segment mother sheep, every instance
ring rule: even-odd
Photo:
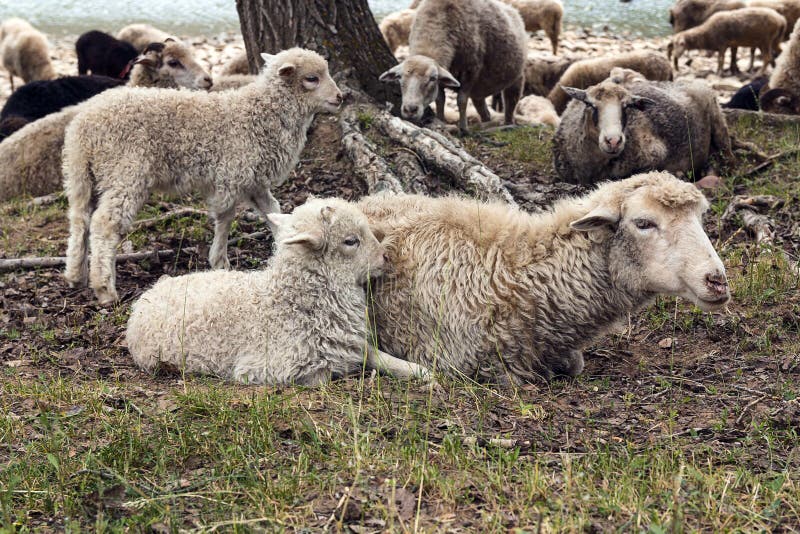
[[[467,102],[471,99],[483,122],[489,121],[491,116],[485,101],[487,97],[502,92],[506,124],[512,124],[514,110],[522,92],[524,63],[526,58],[527,36],[521,16],[515,9],[496,0],[424,0],[420,5],[413,23],[409,40],[409,56],[405,61],[383,73],[379,80],[386,82],[400,81],[402,91],[402,117],[420,121],[427,106],[436,99],[438,119],[444,120],[445,99],[444,88],[457,89],[457,102],[459,110],[459,128],[463,133],[467,127]]]
[[[730,298],[723,265],[705,233],[700,220],[709,203],[695,187],[663,172],[654,172],[604,184],[588,196],[561,200],[549,212],[532,215],[503,204],[485,204],[469,199],[411,196],[366,198],[359,203],[379,239],[383,235],[391,268],[375,287],[375,311],[381,348],[396,356],[453,375],[475,376],[484,380],[527,382],[557,374],[579,375],[583,367],[582,348],[659,294],[682,296],[707,311],[722,307]]]

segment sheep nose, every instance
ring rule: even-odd
[[[713,292],[722,295],[728,293],[728,283],[725,274],[718,271],[706,274],[706,286]]]
[[[338,103],[336,104],[341,104],[343,100],[343,96],[341,92],[340,92],[338,93],[337,94],[335,100]]]
[[[613,150],[616,150],[619,145],[620,145],[621,141],[621,137],[619,136],[606,136],[605,141],[609,147]]]
[[[409,104],[411,105],[407,105],[403,106],[403,110],[406,115],[414,115],[418,112],[419,108],[419,106],[414,104]]]
[[[210,76],[205,76],[204,75],[203,80],[210,88],[212,86],[213,82]]]

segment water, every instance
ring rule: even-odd
[[[210,35],[225,31],[239,32],[238,18],[234,0],[0,0],[0,19],[17,16],[27,19],[46,33],[57,36],[82,33],[93,28],[113,32],[132,22],[148,22],[172,33],[187,35]],[[592,28],[597,31],[607,30],[614,33],[636,36],[655,36],[668,34],[667,11],[674,0],[636,0],[626,3],[615,0],[563,0],[565,7],[565,25]],[[377,18],[407,6],[411,0],[368,0]]]

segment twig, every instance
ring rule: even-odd
[[[26,205],[26,207],[36,207],[48,205],[54,203],[58,201],[62,198],[64,198],[64,193],[63,192],[59,193],[55,193],[42,196],[36,197],[30,200]]]
[[[773,165],[778,160],[800,153],[800,148],[795,148],[786,150],[766,158],[763,162],[744,173],[744,176],[751,176],[756,174]]]
[[[764,399],[767,395],[764,395],[747,404],[744,408],[741,413],[737,418],[735,422],[738,425],[741,421],[749,409]]]
[[[148,228],[168,219],[180,217],[187,215],[200,215],[204,216],[207,215],[207,211],[189,207],[182,207],[152,218],[139,220],[133,223],[133,229],[136,230],[142,228]]]
[[[482,447],[489,446],[494,446],[499,448],[510,449],[517,447],[530,447],[530,441],[523,441],[514,439],[500,438],[489,438],[489,439],[472,436],[465,436],[462,441],[464,445],[471,446],[477,445]]]

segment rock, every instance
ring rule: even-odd
[[[723,180],[719,176],[713,175],[708,175],[695,182],[696,188],[703,190],[716,190],[724,184]]]

